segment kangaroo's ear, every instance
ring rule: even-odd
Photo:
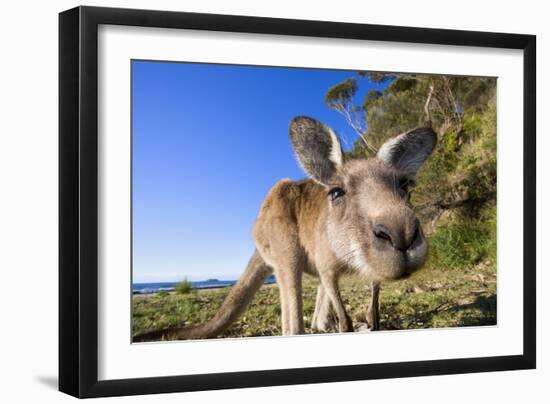
[[[327,185],[330,179],[338,169],[344,163],[344,157],[339,140],[335,133],[329,127],[314,119],[303,116],[298,116],[291,121],[289,130],[290,134],[291,143],[298,161],[303,169],[309,177],[322,185]]]
[[[382,145],[377,154],[378,158],[391,164],[399,170],[413,177],[420,167],[431,154],[435,146],[437,139],[435,132],[430,128],[418,128],[391,138]]]

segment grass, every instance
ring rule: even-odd
[[[184,280],[177,284],[175,288],[176,293],[184,295],[192,292],[192,285],[190,281],[186,278],[184,278]]]
[[[496,324],[496,266],[493,260],[488,259],[467,267],[442,270],[433,263],[408,279],[383,285],[380,295],[380,329],[386,330],[492,325]],[[144,295],[134,295],[133,300],[133,335],[160,328],[183,325],[195,325],[208,320],[217,311],[230,288],[221,288],[182,294],[176,293]],[[281,334],[279,296],[278,285],[263,285],[245,314],[219,337],[273,336]],[[359,278],[347,277],[341,279],[340,285],[345,305],[357,328],[364,324],[370,294],[369,285]],[[312,333],[311,320],[313,313],[318,281],[307,275],[304,279],[304,319],[307,333]]]
[[[481,218],[456,217],[444,225],[440,225],[430,237],[430,259],[435,259],[439,268],[462,268],[460,267],[475,265],[488,257],[494,260],[496,256],[496,209],[493,207],[482,212]]]

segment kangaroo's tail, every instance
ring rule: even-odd
[[[252,300],[254,296],[266,279],[273,271],[269,264],[268,266],[256,250],[250,260],[244,273],[233,287],[220,308],[213,318],[203,324],[195,326],[170,328],[157,330],[134,336],[132,341],[139,342],[180,339],[202,339],[215,337],[224,331],[235,321],[241,316]]]

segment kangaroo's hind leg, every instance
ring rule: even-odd
[[[266,262],[273,268],[280,290],[283,334],[288,335],[304,333],[302,292],[302,273],[307,263],[305,251],[301,245],[296,219],[295,200],[300,194],[300,187],[290,180],[281,180],[272,188],[263,203],[254,227],[253,234],[257,248]]]
[[[305,263],[305,253],[294,238],[289,237],[285,239],[270,239],[269,248],[265,248],[266,244],[257,243],[258,248],[261,252],[266,262],[273,268],[279,289],[280,295],[281,317],[281,326],[283,335],[304,334],[302,283],[302,276]]]
[[[279,261],[275,269],[275,273],[280,290],[282,319],[282,327],[283,335],[295,335],[304,333],[303,310],[302,281],[302,274],[299,257],[289,257],[283,262]]]
[[[280,311],[281,331],[282,335],[288,335],[289,331],[289,321],[288,323],[289,311],[287,305],[286,289],[282,286],[284,281],[283,281],[282,276],[278,271],[274,271],[276,280],[278,286],[279,292]]]

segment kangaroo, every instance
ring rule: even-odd
[[[299,164],[310,178],[296,182],[289,179],[280,180],[272,187],[262,204],[253,228],[253,234],[256,248],[244,273],[229,293],[218,312],[207,322],[198,326],[164,329],[150,332],[133,337],[135,342],[165,339],[195,339],[215,337],[228,328],[245,310],[267,277],[274,272],[280,291],[282,335],[304,334],[302,283],[303,273],[316,276],[320,280],[312,326],[319,331],[336,330],[340,332],[353,332],[353,324],[343,305],[338,286],[338,277],[347,272],[357,273],[371,282],[372,293],[367,316],[369,328],[376,331],[379,327],[379,291],[381,282],[407,277],[422,266],[426,258],[428,246],[420,224],[411,206],[409,186],[418,170],[432,152],[436,143],[436,136],[432,128],[420,128],[395,136],[384,143],[374,157],[362,159],[346,159],[337,136],[331,128],[309,117],[298,116],[291,121],[289,130],[292,147]]]

